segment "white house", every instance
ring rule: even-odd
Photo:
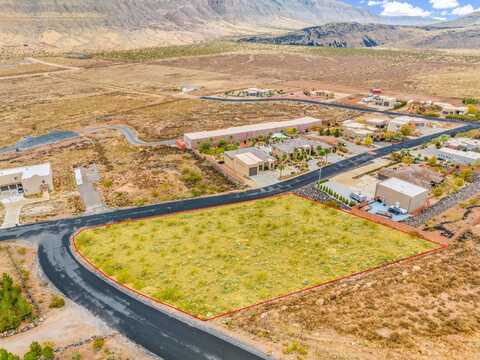
[[[438,150],[437,154],[437,158],[441,160],[445,160],[454,163],[458,164],[467,165],[480,161],[480,153],[472,151],[462,151],[445,147]]]
[[[351,120],[347,120],[342,123],[343,133],[347,137],[364,139],[369,136],[373,137],[378,128],[371,126]]]
[[[6,169],[0,170],[0,194],[20,194],[24,193],[28,195],[33,194],[40,193],[43,191],[53,191],[53,180],[51,167],[50,163],[45,163],[43,164]]]
[[[389,121],[387,128],[388,131],[393,132],[399,132],[402,127],[402,126],[410,124],[410,125],[414,125],[416,127],[423,127],[427,125],[427,120],[406,116],[399,116]]]
[[[435,102],[434,105],[438,106],[442,109],[441,111],[443,116],[454,115],[463,115],[467,114],[468,110],[468,108],[464,106],[455,106],[448,103]]]
[[[480,140],[468,138],[466,137],[459,137],[455,138],[452,138],[447,141],[446,140],[445,146],[449,148],[457,150],[474,151],[480,151]]]

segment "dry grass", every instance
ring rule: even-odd
[[[187,132],[216,129],[234,126],[238,126],[262,122],[284,120],[297,117],[310,116],[320,118],[334,123],[351,117],[357,114],[356,112],[333,109],[312,105],[280,102],[274,103],[225,103],[197,100],[178,100],[133,111],[126,114],[117,116],[117,118],[135,128],[141,133],[143,138],[150,139],[166,139],[178,137]]]
[[[83,231],[76,239],[79,251],[107,273],[119,281],[158,299],[203,318],[207,318],[294,291],[431,249],[437,246],[423,240],[293,195],[287,196],[163,217]]]
[[[1,116],[0,128],[5,130],[0,132],[0,145],[9,145],[14,141],[29,135],[38,135],[47,133],[53,129],[70,130],[79,130],[88,126],[98,126],[105,125],[106,121],[104,119],[113,114],[148,104],[153,100],[138,95],[124,94],[117,92],[89,95],[78,97],[70,97],[24,104],[16,106],[8,111],[3,112]]]
[[[94,163],[98,165],[102,179],[98,186],[108,206],[119,207],[148,204],[169,200],[178,199],[233,190],[235,186],[212,168],[209,164],[196,159],[189,153],[183,153],[173,148],[162,147],[152,148],[142,148],[130,145],[117,132],[106,131],[91,138],[80,138],[26,152],[1,155],[2,167],[7,168],[48,162],[52,164],[55,191],[51,195],[50,201],[25,206],[22,211],[21,222],[30,222],[68,216],[81,212],[82,207],[79,201],[72,168]],[[188,177],[186,173],[192,173],[198,176],[192,179]]]
[[[480,292],[479,239],[453,244],[449,249],[436,254],[374,273],[364,278],[318,290],[308,294],[237,315],[226,321],[230,328],[245,333],[270,347],[278,348],[281,343],[297,341],[309,347],[308,359],[317,359],[316,351],[324,352],[319,344],[325,341],[324,335],[329,333],[330,349],[338,354],[350,347],[342,343],[347,340],[357,350],[351,350],[363,359],[379,359],[387,357],[403,359],[460,358],[477,358],[480,352],[474,340],[480,329]]]

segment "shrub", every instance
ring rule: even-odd
[[[103,186],[108,189],[112,187],[113,183],[114,182],[110,179],[104,179],[102,182]]]
[[[63,297],[57,295],[53,295],[51,298],[49,306],[49,308],[61,308],[65,306],[65,301]]]
[[[44,344],[42,351],[42,359],[47,360],[52,360],[55,358],[53,346],[52,346],[49,344]]]
[[[394,110],[397,110],[403,107],[407,104],[407,101],[400,101],[396,103],[394,107]]]
[[[436,197],[440,197],[443,193],[443,188],[440,186],[435,186],[432,190],[432,194]]]
[[[475,98],[464,98],[462,102],[464,103],[462,104],[469,105],[476,105],[480,103],[480,100],[479,100]]]
[[[199,149],[200,153],[205,153],[209,151],[211,147],[211,142],[207,141],[206,142],[202,142],[199,146]]]
[[[95,338],[92,344],[93,349],[97,352],[101,350],[103,347],[105,343],[105,340],[102,338]]]
[[[290,344],[285,346],[283,350],[283,353],[286,354],[291,354],[295,353],[299,355],[307,355],[308,352],[304,346],[295,341]]]
[[[71,359],[72,360],[81,360],[81,354],[78,352],[76,352],[72,354]]]
[[[191,167],[187,166],[186,166],[182,168],[182,173],[181,180],[186,183],[190,185],[194,185],[201,181],[202,177],[201,173],[197,170]]]

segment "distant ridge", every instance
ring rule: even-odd
[[[430,48],[437,49],[480,48],[480,26],[471,26],[455,28],[427,26],[422,27],[375,24],[347,23],[331,23],[324,25],[311,27],[277,36],[253,36],[241,40],[243,41],[261,43],[267,43],[289,45],[298,45],[343,48],[364,48],[381,46],[399,48]]]
[[[454,20],[436,23],[435,26],[442,27],[459,27],[464,28],[462,27],[476,26],[480,26],[480,11],[478,11],[468,15],[458,18]]]

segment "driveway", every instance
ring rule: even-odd
[[[88,167],[82,167],[74,169],[76,184],[81,197],[86,209],[85,213],[95,213],[105,211],[106,209],[100,194],[96,189],[94,184],[100,180],[100,176],[97,168],[95,164]]]
[[[4,195],[0,198],[0,201],[3,205],[5,209],[5,214],[3,222],[0,228],[5,228],[14,227],[20,224],[20,217],[22,208],[26,205],[38,202],[47,201],[49,198],[49,192],[44,192],[41,198],[25,198],[22,194],[12,193],[8,196]]]

